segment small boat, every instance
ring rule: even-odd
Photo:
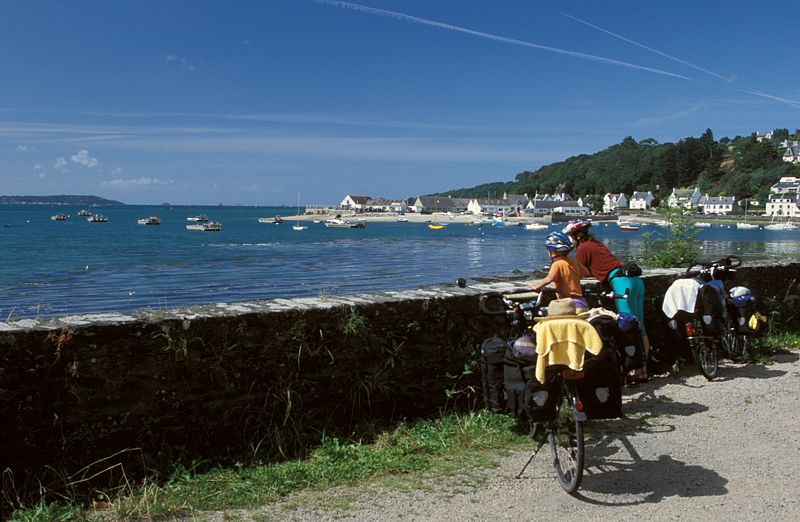
[[[695,225],[695,227],[702,228],[709,228],[712,226],[711,223],[707,222],[696,222]]]
[[[56,221],[64,221],[68,220],[69,216],[65,214],[61,213],[58,213],[50,217],[51,220]]]
[[[278,225],[283,223],[283,219],[278,215],[275,216],[270,218],[263,217],[265,218],[259,218],[258,221],[259,223],[270,224]]]
[[[428,223],[428,228],[435,230],[441,230],[447,228],[448,224],[444,223]]]
[[[671,223],[667,221],[660,220],[658,221],[654,221],[653,224],[658,226],[665,227],[670,227],[671,225]]]
[[[356,222],[334,218],[332,219],[328,219],[323,222],[326,227],[333,228],[365,228],[366,224],[363,222]]]
[[[93,214],[87,218],[87,221],[93,223],[104,223],[108,222],[108,218],[106,216],[99,214]]]
[[[210,222],[191,224],[187,224],[186,227],[187,230],[201,231],[210,232],[216,232],[221,231],[221,224],[218,222],[208,221]]]
[[[313,220],[313,223],[317,224],[321,223],[321,220]]]
[[[782,222],[780,223],[773,223],[769,225],[764,225],[764,230],[778,231],[789,230],[795,230],[797,227],[793,223],[789,222]]]
[[[528,230],[545,230],[549,228],[547,225],[540,223],[533,222],[525,225],[525,229]]]
[[[187,217],[186,219],[187,221],[194,222],[205,223],[209,221],[209,218],[205,215],[198,215],[196,216]]]
[[[408,218],[400,217],[399,217],[394,221],[399,222],[407,222],[409,221]]]
[[[80,209],[77,214],[78,216],[87,217],[92,215],[92,211],[91,213],[90,211],[85,209]]]
[[[638,231],[640,227],[636,224],[631,222],[621,222],[623,223],[618,223],[618,229],[624,231]]]
[[[304,225],[300,225],[300,219],[299,221],[300,211],[300,195],[298,192],[297,205],[297,219],[296,224],[292,226],[292,230],[297,231],[301,231],[306,230],[309,228],[308,227]]]
[[[150,216],[146,218],[137,219],[137,223],[141,225],[160,225],[160,219],[156,216]]]
[[[757,224],[751,223],[742,222],[738,222],[736,225],[737,229],[757,229],[759,228]]]

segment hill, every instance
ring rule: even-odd
[[[591,155],[584,154],[542,167],[535,171],[524,171],[517,174],[514,181],[489,183],[469,188],[458,189],[436,195],[449,195],[453,197],[486,197],[487,193],[500,194],[570,193],[575,196],[651,190],[659,199],[668,196],[673,188],[698,186],[702,192],[711,195],[733,195],[740,199],[749,197],[765,199],[770,187],[782,176],[800,176],[800,166],[787,163],[782,160],[783,150],[780,145],[786,139],[800,139],[800,129],[790,136],[787,129],[775,129],[771,140],[758,141],[755,134],[745,137],[714,139],[712,131],[708,128],[699,138],[687,137],[676,143],[660,143],[650,138],[637,141],[628,136],[619,143]]]
[[[0,195],[0,204],[44,204],[77,205],[87,206],[96,205],[124,205],[124,203],[91,195],[61,195],[39,196],[4,196]]]

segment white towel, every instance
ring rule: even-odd
[[[692,313],[695,311],[695,305],[699,289],[702,285],[694,279],[678,279],[672,283],[665,294],[662,309],[663,313],[670,319],[674,317],[677,312],[682,310]]]

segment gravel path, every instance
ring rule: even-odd
[[[677,378],[659,377],[625,393],[623,409],[630,418],[592,423],[588,428],[586,472],[577,498],[563,493],[554,477],[546,445],[520,480],[515,478],[531,453],[523,451],[502,459],[497,469],[477,471],[473,474],[404,488],[385,484],[300,495],[257,511],[208,514],[207,520],[356,520],[360,521],[529,520],[541,516],[563,520],[719,519],[730,520],[800,520],[800,424],[796,410],[800,392],[800,356],[793,354],[779,355],[771,366],[723,364],[718,380],[710,383],[692,370]]]

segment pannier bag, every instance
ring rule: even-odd
[[[481,370],[484,405],[487,410],[496,413],[506,412],[506,403],[504,383],[504,360],[507,349],[507,343],[499,337],[492,337],[483,341],[479,348],[478,360]]]
[[[738,286],[731,289],[729,293],[728,310],[731,319],[736,326],[737,332],[743,334],[752,334],[756,331],[752,326],[758,326],[758,321],[752,321],[753,316],[756,314],[755,299],[747,287]]]
[[[525,414],[525,405],[526,385],[529,380],[535,380],[535,375],[536,361],[520,360],[514,356],[513,346],[509,346],[506,351],[503,361],[503,368],[504,386],[506,398],[506,404],[508,413],[520,420],[524,420]]]
[[[531,362],[535,364],[537,356],[536,349],[535,334],[532,333],[533,338],[528,335],[524,335],[518,338],[511,343],[512,351],[514,358],[521,362]]]
[[[597,356],[593,356],[587,352],[584,364],[584,378],[574,381],[578,392],[578,396],[583,403],[588,419],[606,419],[622,417],[622,379],[617,352],[604,348]]]
[[[526,412],[531,422],[546,422],[554,420],[557,412],[556,408],[560,390],[560,382],[556,379],[549,379],[543,384],[534,378],[528,381],[526,386],[525,401],[525,406]]]
[[[698,314],[701,319],[704,333],[708,335],[716,336],[721,334],[725,329],[725,323],[727,311],[722,282],[714,280],[703,285],[699,290],[699,298],[697,303],[699,307]]]
[[[644,350],[640,327],[636,316],[623,312],[618,314],[617,323],[618,330],[617,337],[617,348],[622,364],[623,369],[627,372],[641,368],[645,366]]]

